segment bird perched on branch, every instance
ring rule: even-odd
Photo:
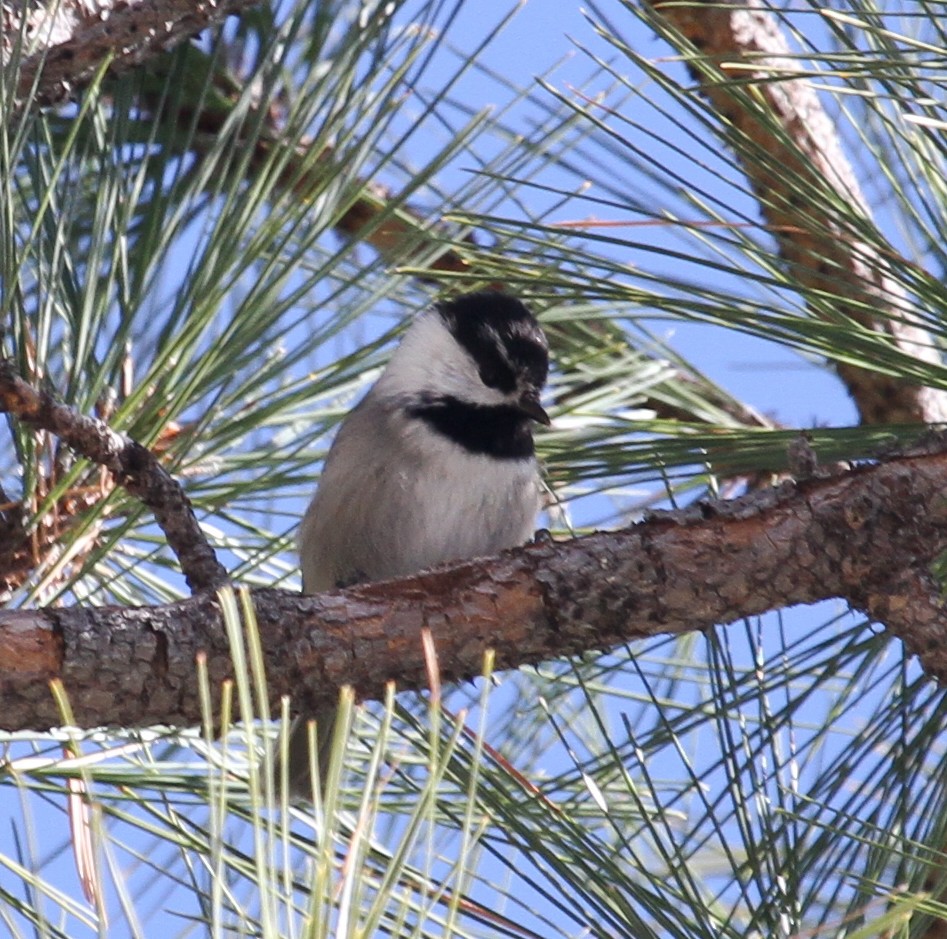
[[[537,321],[522,302],[500,292],[478,292],[435,304],[415,319],[375,385],[345,418],[326,459],[318,489],[304,517],[298,538],[304,592],[312,593],[402,576],[453,560],[492,555],[525,542],[534,531],[541,495],[532,431],[534,422],[550,424],[539,398],[548,373],[548,343]],[[291,795],[311,799],[307,726],[297,718],[290,736],[288,769]],[[317,756],[320,774],[325,774],[335,711],[316,715],[320,744]]]

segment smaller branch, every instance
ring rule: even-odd
[[[818,92],[809,79],[771,80],[785,77],[785,67],[793,55],[776,17],[757,0],[718,4],[646,1],[704,56],[700,66],[690,66],[704,94],[724,120],[737,154],[745,154],[750,143],[769,158],[751,159],[741,156],[743,168],[760,201],[760,210],[800,285],[835,296],[835,308],[846,318],[876,332],[889,334],[893,347],[921,361],[941,364],[941,349],[912,309],[903,286],[892,274],[885,252],[835,221],[822,205],[800,200],[800,180],[809,180],[813,192],[826,187],[851,206],[852,213],[871,221],[871,211],[841,145],[835,124],[822,105]],[[838,360],[833,365],[857,406],[863,423],[939,423],[947,420],[947,393]],[[780,137],[763,115],[778,122],[785,135]],[[740,95],[745,81],[751,81],[752,96]]]
[[[121,73],[163,52],[207,27],[223,22],[227,15],[240,12],[253,6],[258,0],[100,0],[86,4],[79,0],[50,0],[46,2],[3,3],[0,12],[0,61],[4,64],[20,55],[16,99],[6,118],[17,115],[26,102],[47,106],[67,101],[90,82],[104,61],[111,58],[109,70],[112,74]]]
[[[449,244],[439,244],[445,233],[442,222],[429,220],[408,204],[392,205],[398,201],[386,188],[363,178],[352,182],[352,198],[339,200],[345,208],[333,225],[340,235],[372,246],[389,264],[403,266],[425,261],[418,279],[436,282],[434,272],[471,274],[471,265],[461,252]],[[138,98],[150,119],[168,128],[175,152],[206,156],[214,141],[225,131],[243,88],[240,77],[232,75],[220,61],[210,60],[204,53],[192,48],[186,50],[195,75],[205,70],[217,93],[202,100],[199,111],[187,100],[168,108],[162,88],[172,61],[168,56],[151,65],[151,80]],[[262,129],[254,130],[239,142],[240,150],[251,153],[246,165],[246,177],[252,181],[275,165],[280,166],[275,184],[276,191],[291,192],[305,202],[323,187],[325,179],[339,173],[338,163],[346,158],[308,138],[286,139],[280,112],[263,104]],[[462,239],[475,247],[472,235]],[[199,127],[200,133],[192,136],[191,127]],[[313,158],[314,147],[321,146],[317,157]]]
[[[200,528],[190,502],[180,485],[171,477],[147,448],[112,430],[102,421],[81,414],[54,399],[49,393],[36,390],[17,375],[11,360],[0,358],[0,411],[10,413],[25,422],[51,432],[84,457],[107,468],[119,484],[151,509],[180,565],[192,592],[211,590],[227,582],[228,576]]]

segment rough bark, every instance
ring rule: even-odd
[[[0,60],[5,64],[15,57],[18,61],[16,96],[7,111],[8,118],[19,111],[34,88],[32,103],[45,106],[64,102],[91,81],[102,65],[110,58],[109,71],[114,74],[120,73],[196,34],[206,27],[222,22],[228,15],[250,8],[259,0],[18,0],[0,7]]]
[[[703,55],[703,68],[693,69],[702,91],[723,119],[739,156],[755,145],[761,158],[743,161],[743,167],[759,199],[761,211],[798,283],[836,297],[835,312],[869,329],[889,335],[893,344],[904,353],[927,362],[942,363],[940,347],[914,316],[903,286],[889,274],[888,258],[855,231],[832,220],[831,192],[867,220],[872,215],[839,141],[837,130],[809,79],[785,79],[786,70],[792,63],[790,47],[775,16],[756,0],[718,5],[667,3],[660,0],[646,0]],[[838,361],[833,364],[855,403],[863,423],[940,422],[947,420],[947,393]],[[826,196],[818,205],[800,198],[799,179],[808,180],[810,192],[824,191]],[[773,133],[772,120],[776,120],[784,136]]]
[[[274,590],[252,590],[272,696],[292,695],[294,707],[311,713],[335,698],[337,687],[347,682],[365,699],[380,696],[389,679],[405,690],[426,684],[421,632],[430,629],[446,681],[478,675],[485,650],[496,649],[498,667],[508,668],[615,645],[639,637],[703,629],[781,607],[839,597],[883,624],[917,654],[932,677],[947,677],[947,618],[941,593],[930,572],[931,563],[947,548],[947,442],[939,438],[926,449],[837,475],[792,483],[732,501],[707,503],[654,516],[627,529],[556,543],[543,540],[495,558],[468,562],[409,578],[310,597]],[[64,681],[79,725],[193,724],[201,718],[194,665],[197,654],[205,653],[215,683],[231,675],[230,654],[216,596],[203,594],[175,604],[151,608],[78,608],[0,613],[0,725],[4,730],[46,729],[59,719],[46,685],[54,677]]]
[[[83,415],[56,400],[47,392],[35,390],[18,376],[11,361],[0,358],[0,411],[16,415],[20,420],[53,433],[78,453],[108,469],[117,481],[151,510],[180,563],[189,587],[193,590],[212,589],[226,582],[227,574],[201,531],[190,502],[180,485],[164,470],[150,451],[140,444],[112,430],[101,420]]]

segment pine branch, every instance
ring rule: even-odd
[[[351,202],[334,223],[335,230],[342,236],[368,244],[390,263],[407,264],[428,253],[431,244],[437,245],[442,234],[409,205],[400,204],[385,188],[366,179],[353,183]],[[272,164],[274,152],[280,157],[275,189],[291,192],[301,200],[310,200],[329,177],[340,172],[332,147],[322,146],[317,159],[312,159],[313,141],[305,137],[297,141],[287,140],[281,118],[274,109],[266,109],[262,117],[263,132],[255,131],[244,145],[251,153],[246,165],[247,178],[253,180]],[[232,79],[220,69],[213,78],[219,94],[211,101],[202,101],[198,111],[185,102],[169,113],[162,108],[161,94],[148,91],[141,95],[141,105],[187,142],[187,150],[203,157],[212,146],[212,142],[224,129],[239,96],[239,88],[235,83],[229,96],[225,88]],[[434,280],[427,272],[472,273],[471,265],[459,251],[444,245],[426,263],[419,280]],[[189,138],[187,127],[200,126],[201,135]],[[163,77],[159,65],[157,86]],[[473,245],[472,237],[464,239]]]
[[[735,500],[714,502],[656,515],[626,529],[554,543],[546,539],[491,559],[472,560],[408,578],[309,597],[272,589],[252,590],[271,695],[292,695],[294,707],[311,714],[335,698],[338,687],[349,683],[363,699],[380,697],[390,679],[403,689],[427,686],[421,632],[431,630],[445,680],[458,681],[479,674],[486,649],[496,650],[498,668],[510,668],[609,647],[637,638],[711,628],[781,607],[839,597],[885,626],[917,654],[931,677],[947,678],[947,625],[941,592],[930,571],[932,563],[947,549],[947,439],[940,437],[912,452],[840,474],[791,482]],[[0,614],[0,724],[5,730],[44,729],[59,722],[57,706],[41,687],[54,678],[64,681],[79,725],[194,724],[201,718],[194,658],[205,653],[213,682],[231,676],[230,654],[216,596],[200,594],[179,603],[147,608],[102,607],[19,611]]]
[[[150,508],[180,563],[191,591],[214,589],[227,582],[227,574],[201,531],[190,502],[178,483],[165,471],[147,448],[112,430],[100,420],[83,415],[55,400],[49,393],[37,391],[17,375],[11,361],[0,358],[0,412],[7,412],[32,425],[53,432],[78,453],[108,469],[119,483]]]
[[[109,73],[119,74],[165,51],[209,26],[220,23],[228,16],[254,6],[258,0],[110,0],[88,3],[77,0],[49,0],[45,2],[4,4],[0,10],[0,57],[5,65],[13,59],[19,59],[14,101],[7,111],[7,121],[17,115],[26,104],[44,106],[63,103],[91,81],[104,62],[109,61]]]
[[[903,287],[888,273],[889,258],[854,232],[834,224],[826,210],[833,196],[850,204],[854,213],[869,221],[870,210],[839,141],[837,130],[808,79],[786,79],[786,68],[794,57],[774,15],[753,2],[720,5],[666,3],[658,0],[648,2],[678,34],[677,43],[700,50],[701,59],[687,58],[702,91],[719,113],[741,158],[753,146],[761,158],[743,159],[743,168],[760,200],[760,208],[801,286],[836,297],[836,312],[873,331],[888,333],[897,348],[923,361],[941,363],[939,346],[913,316]],[[947,394],[941,390],[914,385],[897,378],[839,361],[833,364],[857,406],[863,423],[937,423],[947,420]],[[802,197],[802,193],[825,193],[826,199],[818,205]],[[783,134],[775,134],[771,122],[776,121]]]
[[[706,56],[697,72],[703,90],[732,128],[731,134],[755,143],[771,160],[743,162],[771,228],[803,285],[858,299],[839,311],[869,328],[889,333],[900,348],[925,361],[939,361],[939,352],[928,334],[910,317],[901,285],[884,273],[887,264],[875,248],[830,225],[813,225],[813,219],[825,219],[824,207],[799,204],[798,177],[830,187],[868,219],[869,211],[833,126],[812,86],[803,79],[780,81],[790,50],[774,16],[753,6],[717,8],[651,2],[664,18]],[[90,81],[103,62],[112,55],[112,72],[129,68],[251,4],[244,0],[182,4],[173,0],[97,5],[94,11],[73,1],[23,9],[5,6],[2,11],[3,59],[22,54],[17,87],[20,101],[34,85],[36,104],[61,102]],[[947,420],[947,395],[938,390],[908,384],[898,379],[841,362],[835,365],[867,423],[936,422]],[[382,254],[391,255],[419,236],[419,227],[409,212],[396,213],[379,226],[375,220],[386,217],[388,200],[366,183],[362,196],[338,225],[348,235],[362,233]],[[720,75],[751,81],[757,97],[786,132],[787,141],[781,141]],[[467,270],[466,260],[447,249],[431,267],[452,272]],[[866,304],[879,311],[875,316],[865,313]]]

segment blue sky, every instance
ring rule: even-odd
[[[606,80],[600,77],[589,83],[589,75],[595,73],[594,57],[613,60],[616,53],[596,32],[596,14],[584,14],[582,4],[563,3],[559,0],[529,0],[519,5],[490,0],[484,3],[466,3],[452,26],[453,45],[469,48],[512,8],[519,8],[505,28],[490,43],[482,55],[483,72],[467,72],[458,87],[457,95],[473,105],[502,104],[504,100],[500,82],[484,73],[491,72],[521,88],[547,82],[567,95],[578,90],[589,96],[606,88]],[[654,320],[653,330],[708,376],[737,397],[787,426],[845,425],[856,421],[856,412],[841,384],[830,371],[782,347],[733,331],[691,323]],[[621,28],[621,38],[641,53],[667,62],[671,57],[668,50],[646,26],[629,13],[622,14],[606,3],[601,8]],[[677,133],[673,122],[662,121],[659,130],[686,149],[688,142]],[[510,112],[522,120],[537,120],[535,109],[526,104]],[[648,200],[648,180],[638,175],[639,199]],[[746,199],[742,206],[751,217],[759,218],[754,200]],[[575,217],[567,208],[552,221],[575,221]],[[681,160],[681,173],[695,173],[694,164]],[[640,118],[658,127],[659,117],[650,113]],[[461,174],[465,168],[461,157],[450,170]],[[595,217],[609,218],[608,211],[599,207]],[[661,239],[662,231],[654,228],[654,239]],[[651,89],[657,101],[662,99],[657,89]],[[681,67],[668,65],[672,69],[683,75]]]
[[[706,374],[738,397],[789,426],[835,425],[851,423],[855,413],[840,383],[827,371],[781,348],[741,334],[688,323],[669,324],[656,318],[653,325],[682,355],[698,364]],[[575,5],[557,0],[533,0],[523,5],[513,22],[484,53],[483,66],[522,87],[543,74],[563,90],[583,82],[591,66],[569,37],[597,52],[607,52]],[[492,0],[485,3],[467,3],[451,29],[459,47],[471,49],[490,21],[506,12],[510,5]],[[471,72],[457,90],[458,96],[479,106],[499,101],[498,81]],[[651,35],[628,18],[628,33],[644,50],[658,56],[667,54]],[[788,613],[782,621],[788,630],[804,630],[810,618],[824,619],[824,611],[795,611]],[[65,853],[56,864],[56,878],[69,893],[76,893],[71,857]],[[156,928],[177,935],[181,920],[159,917],[149,925],[148,934],[154,936]],[[8,819],[20,817],[20,807],[12,796],[0,813],[0,825],[9,830]],[[476,168],[475,160],[467,167],[461,160],[446,173],[464,173]],[[61,844],[66,836],[61,826],[52,836],[53,841]],[[49,813],[55,820],[54,825],[62,826],[62,816]],[[37,826],[47,824],[41,817]],[[436,72],[427,78],[436,80]],[[554,64],[562,63],[551,73]],[[561,220],[569,220],[568,212]]]

